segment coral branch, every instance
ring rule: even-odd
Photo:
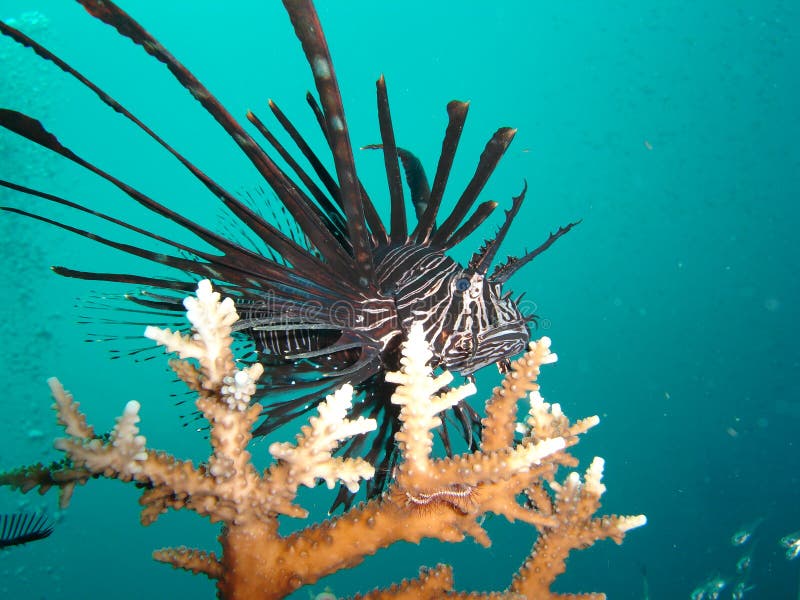
[[[528,352],[518,359],[512,362],[510,369],[500,385],[493,390],[492,396],[486,403],[486,417],[482,423],[482,445],[484,449],[493,450],[509,446],[512,442],[516,423],[517,402],[525,397],[528,392],[538,391],[539,387],[537,380],[542,365],[556,363],[557,355],[550,352],[551,340],[546,336],[537,341],[530,342]]]
[[[72,437],[89,439],[94,437],[94,429],[87,424],[85,417],[79,410],[79,403],[75,402],[72,394],[65,390],[57,378],[49,378],[47,382],[51,390],[55,403],[53,407],[56,411],[58,423],[64,427],[66,433]]]
[[[374,474],[374,467],[362,459],[346,459],[332,456],[332,452],[340,442],[350,437],[374,430],[377,426],[377,421],[361,417],[355,420],[349,420],[345,418],[352,405],[353,388],[349,385],[345,385],[320,404],[318,408],[319,416],[311,418],[308,426],[303,427],[295,446],[287,443],[273,443],[268,450],[272,456],[283,461],[288,466],[287,479],[295,492],[298,485],[313,487],[317,478],[324,480],[330,490],[339,480],[352,492],[358,492],[360,479],[370,479]]]
[[[560,517],[554,526],[544,528],[535,544],[531,555],[516,575],[510,589],[529,598],[557,600],[561,595],[550,591],[553,579],[565,571],[567,557],[570,551],[587,547],[600,539],[611,538],[619,544],[627,530],[646,525],[646,517],[642,515],[627,517],[613,516],[593,517],[600,506],[600,499],[605,490],[602,480],[604,460],[596,456],[587,470],[582,483],[577,472],[571,472],[563,484],[550,483],[556,492],[554,503],[556,512]],[[586,598],[605,598],[604,594],[588,594]]]
[[[158,550],[153,552],[153,559],[160,562],[170,564],[177,569],[183,569],[196,574],[204,574],[213,579],[219,579],[222,575],[222,565],[214,553],[182,547]]]
[[[437,415],[441,412],[455,405],[468,396],[475,393],[476,389],[473,383],[466,384],[437,396],[436,392],[449,384],[453,378],[448,371],[436,378],[432,378],[432,370],[428,363],[433,356],[425,339],[421,323],[415,323],[411,328],[403,348],[400,372],[387,372],[386,380],[399,385],[391,398],[392,403],[401,406],[400,419],[402,426],[396,437],[403,461],[400,468],[403,474],[416,476],[428,474],[431,467],[430,456],[433,445],[433,437],[432,430],[441,425],[441,420]]]
[[[55,447],[66,453],[73,465],[86,468],[93,475],[103,474],[110,477],[116,477],[126,481],[134,478],[142,469],[141,465],[148,458],[145,449],[145,438],[139,434],[137,424],[139,420],[138,412],[140,405],[135,401],[128,402],[121,416],[117,418],[117,423],[106,441],[93,436],[93,428],[87,425],[85,418],[78,410],[78,405],[73,400],[71,394],[65,391],[58,380],[51,378],[49,383],[55,399],[60,423],[64,424],[66,431],[89,435],[72,435],[55,441]]]
[[[375,590],[367,593],[354,596],[351,600],[382,600],[386,599],[397,600],[415,600],[421,598],[441,598],[446,596],[448,591],[453,588],[453,575],[451,567],[441,564],[432,569],[421,568],[418,578],[403,581],[383,590]]]
[[[161,329],[151,326],[146,328],[145,336],[166,347],[168,352],[178,353],[181,359],[192,358],[199,360],[204,378],[203,385],[205,389],[213,390],[221,386],[226,375],[235,378],[236,374],[231,347],[233,340],[231,336],[231,327],[239,318],[232,299],[228,298],[221,301],[219,293],[212,290],[211,282],[203,279],[198,285],[196,297],[187,297],[184,301],[188,319],[192,324],[193,334],[189,336],[166,329]]]
[[[386,493],[341,514],[283,537],[277,523],[282,516],[307,518],[307,511],[295,503],[299,486],[324,481],[330,489],[339,482],[354,492],[375,470],[365,460],[333,456],[342,443],[376,428],[374,419],[352,418],[354,389],[347,384],[324,400],[293,442],[274,442],[268,449],[275,462],[260,474],[254,467],[248,450],[253,426],[262,409],[251,400],[264,369],[258,363],[238,370],[231,348],[233,323],[238,319],[233,303],[212,290],[209,281],[201,281],[196,296],[185,301],[192,334],[149,327],[145,334],[182,358],[169,361],[174,371],[197,396],[195,404],[209,425],[210,456],[198,465],[146,447],[138,428],[140,404],[129,401],[110,434],[98,437],[70,394],[55,380],[50,380],[57,417],[68,436],[55,442],[65,459],[49,466],[37,465],[0,474],[0,483],[23,491],[59,488],[65,505],[75,486],[97,476],[136,482],[142,490],[142,524],[150,524],[166,510],[189,509],[222,525],[220,554],[182,547],[155,551],[154,559],[216,580],[220,598],[270,599],[283,597],[334,572],[358,565],[365,557],[400,541],[419,542],[426,537],[456,543],[470,536],[485,547],[492,543],[482,525],[486,513],[500,514],[510,521],[522,521],[536,540],[531,553],[504,592],[458,594],[450,567],[420,571],[420,577],[357,597],[362,599],[393,598],[552,599],[560,596],[550,591],[570,552],[608,537],[619,543],[627,530],[644,525],[645,517],[596,516],[604,490],[602,459],[595,459],[582,477],[573,471],[559,484],[554,477],[560,466],[575,467],[578,461],[567,452],[587,430],[599,423],[596,416],[571,423],[558,404],[545,402],[537,390],[540,366],[556,361],[547,338],[531,343],[529,351],[516,361],[486,404],[486,417],[482,420],[483,448],[450,457],[434,457],[433,430],[441,425],[440,413],[476,392],[473,383],[449,389],[452,377],[447,371],[435,375],[430,364],[432,356],[420,325],[413,325],[402,348],[401,370],[386,374],[386,381],[398,384],[390,401],[400,407],[398,442],[401,460]],[[527,397],[525,422],[517,423],[518,403]],[[572,597],[601,598],[599,593]]]

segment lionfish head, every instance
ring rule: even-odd
[[[551,245],[580,221],[561,227],[537,247],[520,257],[508,257],[504,263],[498,264],[489,274],[489,269],[497,252],[521,206],[527,190],[527,182],[520,194],[513,199],[512,207],[506,211],[506,219],[494,238],[487,241],[472,257],[467,268],[452,278],[453,309],[450,314],[455,316],[452,324],[446,324],[443,330],[445,339],[440,354],[444,366],[463,375],[468,375],[492,363],[496,363],[503,373],[506,369],[510,358],[524,351],[527,347],[530,337],[528,323],[534,319],[534,315],[524,315],[519,305],[522,295],[516,300],[511,300],[511,291],[503,294],[502,287],[512,275]]]
[[[528,344],[530,336],[527,324],[528,318],[523,315],[510,293],[502,294],[502,284],[485,277],[479,272],[465,270],[451,280],[450,286],[453,299],[453,310],[450,314],[458,315],[450,327],[444,327],[447,334],[441,352],[442,363],[446,368],[467,376],[492,363],[502,366],[508,358],[524,351]]]
[[[551,234],[542,244],[520,257],[509,257],[504,263],[498,264],[489,274],[489,269],[512,222],[518,213],[528,187],[526,183],[519,195],[515,197],[510,209],[506,211],[505,221],[493,239],[487,241],[472,257],[467,268],[454,276],[449,284],[452,298],[450,323],[443,324],[439,353],[441,363],[447,368],[466,376],[492,363],[496,363],[501,371],[505,371],[510,358],[522,352],[527,348],[530,337],[527,323],[534,319],[534,315],[524,315],[519,305],[521,297],[511,300],[511,292],[503,293],[503,286],[511,276],[545,250],[580,221],[568,225]]]

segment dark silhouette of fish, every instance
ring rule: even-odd
[[[0,549],[23,544],[33,541],[43,539],[51,535],[54,529],[52,524],[44,514],[27,513],[0,514]]]
[[[329,172],[311,146],[274,102],[269,103],[272,114],[296,147],[296,156],[281,144],[260,118],[248,111],[247,118],[272,148],[267,150],[221,104],[199,80],[128,14],[108,0],[79,0],[88,12],[137,44],[166,67],[229,134],[269,186],[301,235],[293,236],[221,186],[84,75],[20,31],[0,22],[0,30],[81,82],[104,103],[128,119],[169,152],[222,203],[246,233],[240,241],[207,228],[131,186],[66,147],[35,118],[10,109],[0,109],[0,125],[97,174],[148,210],[177,224],[215,249],[207,252],[70,200],[8,181],[0,181],[4,187],[87,213],[173,249],[172,253],[154,252],[12,206],[5,210],[43,221],[129,254],[177,269],[183,276],[173,279],[130,273],[94,272],[54,266],[55,273],[73,278],[128,283],[141,290],[126,296],[140,307],[162,317],[183,312],[182,298],[193,291],[199,278],[210,278],[221,293],[234,299],[241,318],[236,330],[255,345],[258,360],[265,365],[264,416],[254,433],[261,436],[306,413],[342,383],[349,382],[362,394],[351,415],[377,418],[378,432],[350,440],[339,452],[363,456],[379,468],[366,493],[373,495],[381,490],[395,463],[393,437],[398,428],[397,409],[389,402],[394,386],[384,381],[384,372],[399,367],[399,344],[412,322],[421,321],[432,345],[434,365],[468,376],[491,363],[504,370],[510,358],[526,349],[533,315],[526,315],[503,287],[510,277],[574,226],[575,222],[560,228],[533,250],[491,267],[498,251],[525,198],[527,186],[513,200],[495,236],[478,247],[465,267],[447,255],[491,215],[498,203],[486,200],[473,207],[516,132],[503,126],[491,136],[479,158],[473,176],[446,214],[442,202],[469,105],[455,100],[447,105],[448,123],[431,185],[415,154],[396,145],[385,79],[377,80],[377,111],[381,141],[367,147],[384,153],[391,216],[387,227],[359,179],[337,80],[327,43],[313,4],[306,0],[285,0],[285,6],[312,71],[319,100],[310,93],[305,96],[332,154],[334,173]],[[477,447],[480,416],[465,402],[453,408],[449,418],[469,446]],[[417,223],[407,223],[404,178]],[[440,431],[447,452],[452,450],[447,418]],[[277,153],[292,172],[285,171],[273,158]],[[351,502],[344,489],[336,503]]]

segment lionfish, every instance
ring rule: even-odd
[[[384,371],[398,368],[399,344],[412,322],[420,321],[432,346],[434,365],[468,376],[494,362],[503,371],[510,358],[526,349],[532,315],[525,315],[503,287],[510,277],[577,224],[561,227],[535,249],[490,268],[525,197],[526,186],[514,200],[494,238],[484,242],[464,267],[447,255],[491,215],[498,203],[484,200],[469,214],[516,132],[513,128],[500,127],[486,144],[473,175],[447,215],[439,213],[468,109],[467,102],[451,101],[447,106],[448,122],[431,186],[417,156],[396,144],[385,79],[376,81],[380,143],[367,147],[383,151],[390,206],[388,228],[359,180],[338,83],[323,31],[311,0],[283,0],[312,72],[318,96],[305,95],[332,155],[332,174],[302,135],[272,100],[269,108],[308,165],[302,166],[258,117],[248,111],[247,118],[292,172],[287,172],[223,106],[209,90],[133,18],[109,0],[78,0],[90,14],[113,27],[163,64],[231,137],[255,167],[303,236],[291,235],[215,181],[83,74],[17,29],[0,22],[0,31],[72,76],[169,152],[230,211],[253,244],[235,241],[180,214],[71,151],[34,118],[13,110],[0,109],[0,125],[98,175],[154,214],[169,219],[214,248],[215,252],[201,250],[58,196],[3,180],[1,186],[81,211],[172,248],[173,254],[154,252],[16,208],[3,209],[43,221],[134,256],[177,269],[185,275],[180,279],[53,267],[55,272],[66,277],[133,284],[141,291],[126,296],[140,308],[171,316],[182,312],[182,298],[193,291],[197,278],[210,278],[218,290],[234,299],[240,317],[237,333],[252,342],[266,370],[263,418],[254,433],[261,436],[309,411],[329,392],[348,381],[362,394],[352,413],[378,419],[378,433],[353,440],[339,451],[346,455],[361,455],[376,465],[378,474],[366,492],[373,496],[383,488],[396,459],[392,438],[398,427],[396,410],[389,401],[394,386],[384,381]],[[465,402],[453,408],[451,417],[466,444],[475,449],[480,416]],[[404,178],[417,222],[407,223]],[[446,421],[440,432],[446,451],[452,451]],[[343,489],[333,506],[353,501]]]

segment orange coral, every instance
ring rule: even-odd
[[[186,303],[194,333],[192,337],[148,327],[147,335],[183,357],[172,361],[174,371],[198,395],[196,405],[209,423],[212,452],[207,462],[197,466],[148,448],[138,430],[138,403],[129,403],[109,438],[96,436],[71,396],[54,379],[51,385],[59,418],[69,436],[56,443],[67,460],[44,468],[41,464],[0,475],[0,483],[23,489],[58,487],[68,491],[96,475],[132,481],[144,486],[142,522],[147,525],[168,509],[187,508],[223,524],[220,554],[182,547],[156,551],[154,559],[216,579],[220,598],[280,598],[331,573],[358,565],[365,557],[399,541],[420,542],[424,537],[459,543],[469,536],[487,547],[490,543],[481,518],[490,512],[533,525],[540,532],[530,554],[505,591],[491,594],[456,594],[449,566],[421,572],[420,577],[358,598],[558,598],[549,588],[563,570],[568,553],[609,536],[619,543],[627,530],[645,523],[644,517],[593,517],[601,504],[603,460],[596,457],[582,479],[572,471],[561,484],[553,480],[558,467],[577,464],[565,450],[599,420],[595,416],[572,424],[557,405],[542,401],[536,381],[541,366],[555,361],[547,337],[537,341],[512,367],[485,407],[482,450],[447,458],[432,457],[432,430],[441,423],[437,414],[475,391],[471,384],[436,394],[453,379],[447,372],[435,377],[428,365],[431,355],[420,328],[413,327],[404,345],[401,370],[386,377],[399,385],[391,401],[401,406],[401,428],[396,436],[401,458],[395,477],[385,494],[329,519],[284,537],[277,532],[280,516],[307,517],[307,512],[295,503],[298,487],[324,480],[331,487],[339,481],[352,490],[374,474],[372,467],[361,459],[342,459],[331,454],[342,440],[374,428],[372,419],[347,419],[353,391],[348,385],[328,397],[293,443],[272,444],[269,451],[277,460],[261,474],[253,466],[247,449],[260,407],[249,400],[262,369],[258,365],[238,371],[230,347],[232,325],[238,317],[230,302],[222,301],[206,280]],[[525,423],[517,423],[517,402],[527,397],[531,404]],[[601,599],[601,593],[581,596]]]

